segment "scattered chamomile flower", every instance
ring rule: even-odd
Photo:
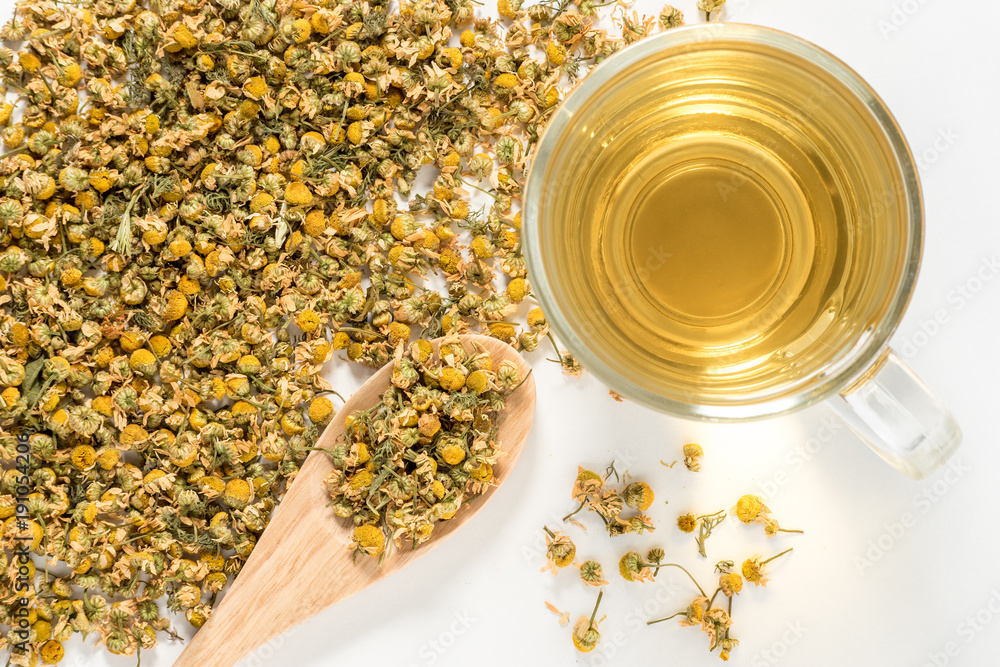
[[[732,620],[730,615],[727,611],[720,608],[710,608],[705,613],[701,626],[702,631],[709,635],[710,639],[709,651],[711,651],[721,646],[723,641],[729,638],[729,629],[732,624]],[[724,660],[728,660],[728,653],[727,656]]]
[[[601,518],[609,535],[614,536],[630,533],[640,534],[656,529],[650,518],[640,513],[630,516],[622,515],[625,507],[649,507],[653,501],[653,493],[651,488],[643,482],[630,483],[622,493],[608,484],[608,479],[613,475],[618,478],[613,462],[608,467],[603,477],[592,471],[580,468],[572,490],[572,498],[581,504],[562,519],[567,521],[584,509],[592,510]],[[623,493],[629,494],[627,499]]]
[[[598,587],[608,585],[608,581],[603,579],[603,573],[601,563],[595,560],[588,560],[578,566],[580,569],[580,576],[585,585]]]
[[[743,577],[749,582],[753,583],[757,586],[765,586],[769,579],[765,577],[765,565],[774,560],[794,550],[790,548],[782,552],[765,560],[761,560],[762,556],[756,555],[744,561],[742,568]]]
[[[676,618],[680,617],[679,624],[685,627],[696,626],[700,626],[704,619],[706,608],[709,604],[709,599],[704,596],[695,598],[685,609],[666,617],[654,620],[648,621],[646,625],[652,625],[660,623]]]
[[[719,588],[726,597],[731,597],[740,593],[743,586],[743,578],[739,573],[733,572],[728,573],[724,573],[720,575]]]
[[[576,546],[566,533],[552,531],[546,527],[543,528],[546,534],[546,565],[540,570],[552,572],[554,576],[558,573],[558,569],[566,567],[573,563],[573,560],[576,554]]]
[[[721,649],[719,658],[725,661],[729,660],[732,649],[739,645],[739,640],[726,637],[720,643]]]
[[[718,586],[710,597],[689,571],[680,564],[664,562],[665,552],[662,548],[652,548],[644,557],[637,551],[628,551],[619,560],[619,575],[628,582],[653,581],[662,568],[680,568],[700,593],[685,609],[665,618],[649,621],[650,625],[679,617],[679,625],[698,627],[709,636],[710,651],[720,650],[719,658],[727,662],[739,642],[731,636],[733,599],[743,591],[745,581],[760,585],[766,585],[765,567],[769,562],[788,553],[790,549],[764,561],[759,555],[746,560],[740,571],[734,571],[735,563],[727,559],[717,562],[714,570],[719,574]],[[642,515],[622,519],[620,515],[624,507],[642,508],[642,499],[652,495],[652,490],[640,482],[629,483],[621,493],[608,483],[611,478],[621,481],[612,462],[603,476],[580,466],[571,494],[573,499],[581,504],[564,521],[586,508],[595,512],[604,520],[611,536],[625,532],[641,532],[641,529],[619,528],[615,526],[629,526],[629,520],[646,521]],[[677,518],[678,529],[688,534],[699,528],[697,540],[700,555],[705,556],[705,541],[714,529],[728,517],[727,511],[721,510],[715,513],[699,516],[688,513]],[[767,516],[768,509],[758,497],[749,495],[743,497],[732,511],[742,522],[764,521],[766,533],[771,536],[781,530],[776,521]],[[581,617],[574,629],[574,642],[581,651],[592,650],[596,643],[595,636],[587,636],[594,618]],[[600,563],[594,559],[575,566],[580,569],[581,579],[585,585],[604,586]],[[702,452],[698,445],[689,445],[684,453],[696,463]],[[728,610],[712,605],[720,595],[728,602]],[[550,546],[558,535],[546,529]],[[568,619],[552,605],[546,602],[550,610]],[[542,570],[555,568],[550,553],[550,565]]]
[[[766,522],[768,518],[769,509],[757,495],[748,494],[741,497],[733,509],[739,520],[745,524],[749,524],[757,521]]]
[[[644,482],[633,482],[626,487],[622,495],[626,506],[644,513],[652,504],[654,500],[654,495],[652,490],[649,485]]]
[[[665,30],[683,25],[684,21],[684,17],[682,12],[676,8],[670,5],[664,5],[659,14],[658,21],[661,28]]]
[[[712,600],[704,596],[697,598],[685,609],[670,616],[646,623],[649,625],[680,617],[679,624],[683,627],[698,627],[710,637],[710,651],[725,646],[731,650],[735,645],[736,641],[730,641],[729,631],[732,621],[729,612],[717,607],[712,607]],[[728,660],[728,652],[722,659]]]
[[[603,589],[599,593],[594,609],[590,617],[580,616],[574,625],[572,638],[574,646],[581,652],[589,652],[593,650],[600,640],[601,636],[598,630],[598,623],[596,616],[603,597]]]
[[[665,550],[661,548],[657,547],[651,549],[647,552],[646,559],[649,562],[654,565],[659,566],[665,556]],[[654,574],[654,575],[658,572],[658,568]]]
[[[577,361],[574,355],[567,351],[561,351],[558,362],[561,366],[564,374],[569,375],[573,377],[577,377],[581,376],[584,370],[583,366]]]
[[[741,497],[732,511],[736,513],[740,521],[745,524],[760,523],[764,525],[765,534],[769,537],[773,537],[780,532],[791,533],[804,533],[800,530],[782,529],[777,521],[770,516],[770,510],[758,496],[748,494]]]
[[[765,525],[765,534],[769,537],[774,537],[780,532],[788,533],[803,534],[804,530],[787,529],[781,528],[777,520],[773,519],[769,519]]]
[[[640,554],[634,551],[630,551],[623,556],[619,561],[619,573],[626,581],[634,582],[653,581],[653,576],[652,565],[645,562]]]
[[[698,0],[697,5],[697,9],[705,13],[706,20],[712,20],[712,14],[722,9],[726,2],[726,0]]]
[[[595,495],[599,494],[603,488],[605,480],[597,473],[579,466],[577,476],[573,487],[572,494],[573,499],[582,502]]]
[[[684,465],[689,471],[696,472],[700,471],[701,467],[700,459],[704,456],[704,452],[701,446],[695,443],[690,443],[683,446]]]

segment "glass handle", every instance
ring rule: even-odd
[[[922,479],[938,469],[954,452],[961,442],[962,436],[960,428],[947,407],[934,396],[916,374],[888,348],[874,366],[850,386],[828,402],[841,419],[891,465],[911,478]]]

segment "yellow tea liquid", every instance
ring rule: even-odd
[[[636,74],[608,82],[612,106],[587,108],[575,115],[554,152],[540,214],[545,271],[580,341],[616,370],[657,394],[698,403],[749,403],[793,391],[860,342],[885,313],[904,269],[908,225],[900,173],[891,145],[865,105],[824,71],[769,47],[712,42],[661,55]]]

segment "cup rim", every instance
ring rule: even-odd
[[[570,92],[547,124],[531,162],[522,205],[522,244],[532,290],[541,305],[550,326],[561,341],[594,376],[623,397],[655,410],[702,421],[736,422],[767,418],[795,411],[817,403],[837,393],[866,371],[884,352],[912,297],[923,250],[924,222],[921,189],[912,153],[898,123],[881,98],[861,76],[841,60],[824,49],[804,39],[776,29],[749,24],[729,23],[710,23],[676,28],[646,38],[626,47],[592,68],[589,74]],[[539,224],[540,199],[544,186],[542,179],[552,158],[552,148],[573,118],[595,93],[616,76],[660,50],[716,40],[764,44],[810,62],[834,77],[862,102],[882,129],[896,159],[904,191],[909,228],[905,260],[896,290],[885,317],[841,359],[819,372],[815,382],[807,390],[748,404],[697,404],[665,397],[638,385],[593,354],[576,332],[556,299],[542,259]]]

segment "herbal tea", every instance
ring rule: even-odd
[[[656,61],[607,84],[604,107],[584,106],[565,129],[547,167],[552,186],[542,194],[540,217],[544,271],[560,294],[560,306],[583,342],[617,372],[660,396],[705,404],[752,402],[793,390],[797,382],[820,372],[858,343],[889,308],[906,263],[907,213],[900,173],[892,147],[875,117],[849,89],[819,68],[766,45],[710,41],[650,59]],[[607,98],[631,103],[607,110]]]

